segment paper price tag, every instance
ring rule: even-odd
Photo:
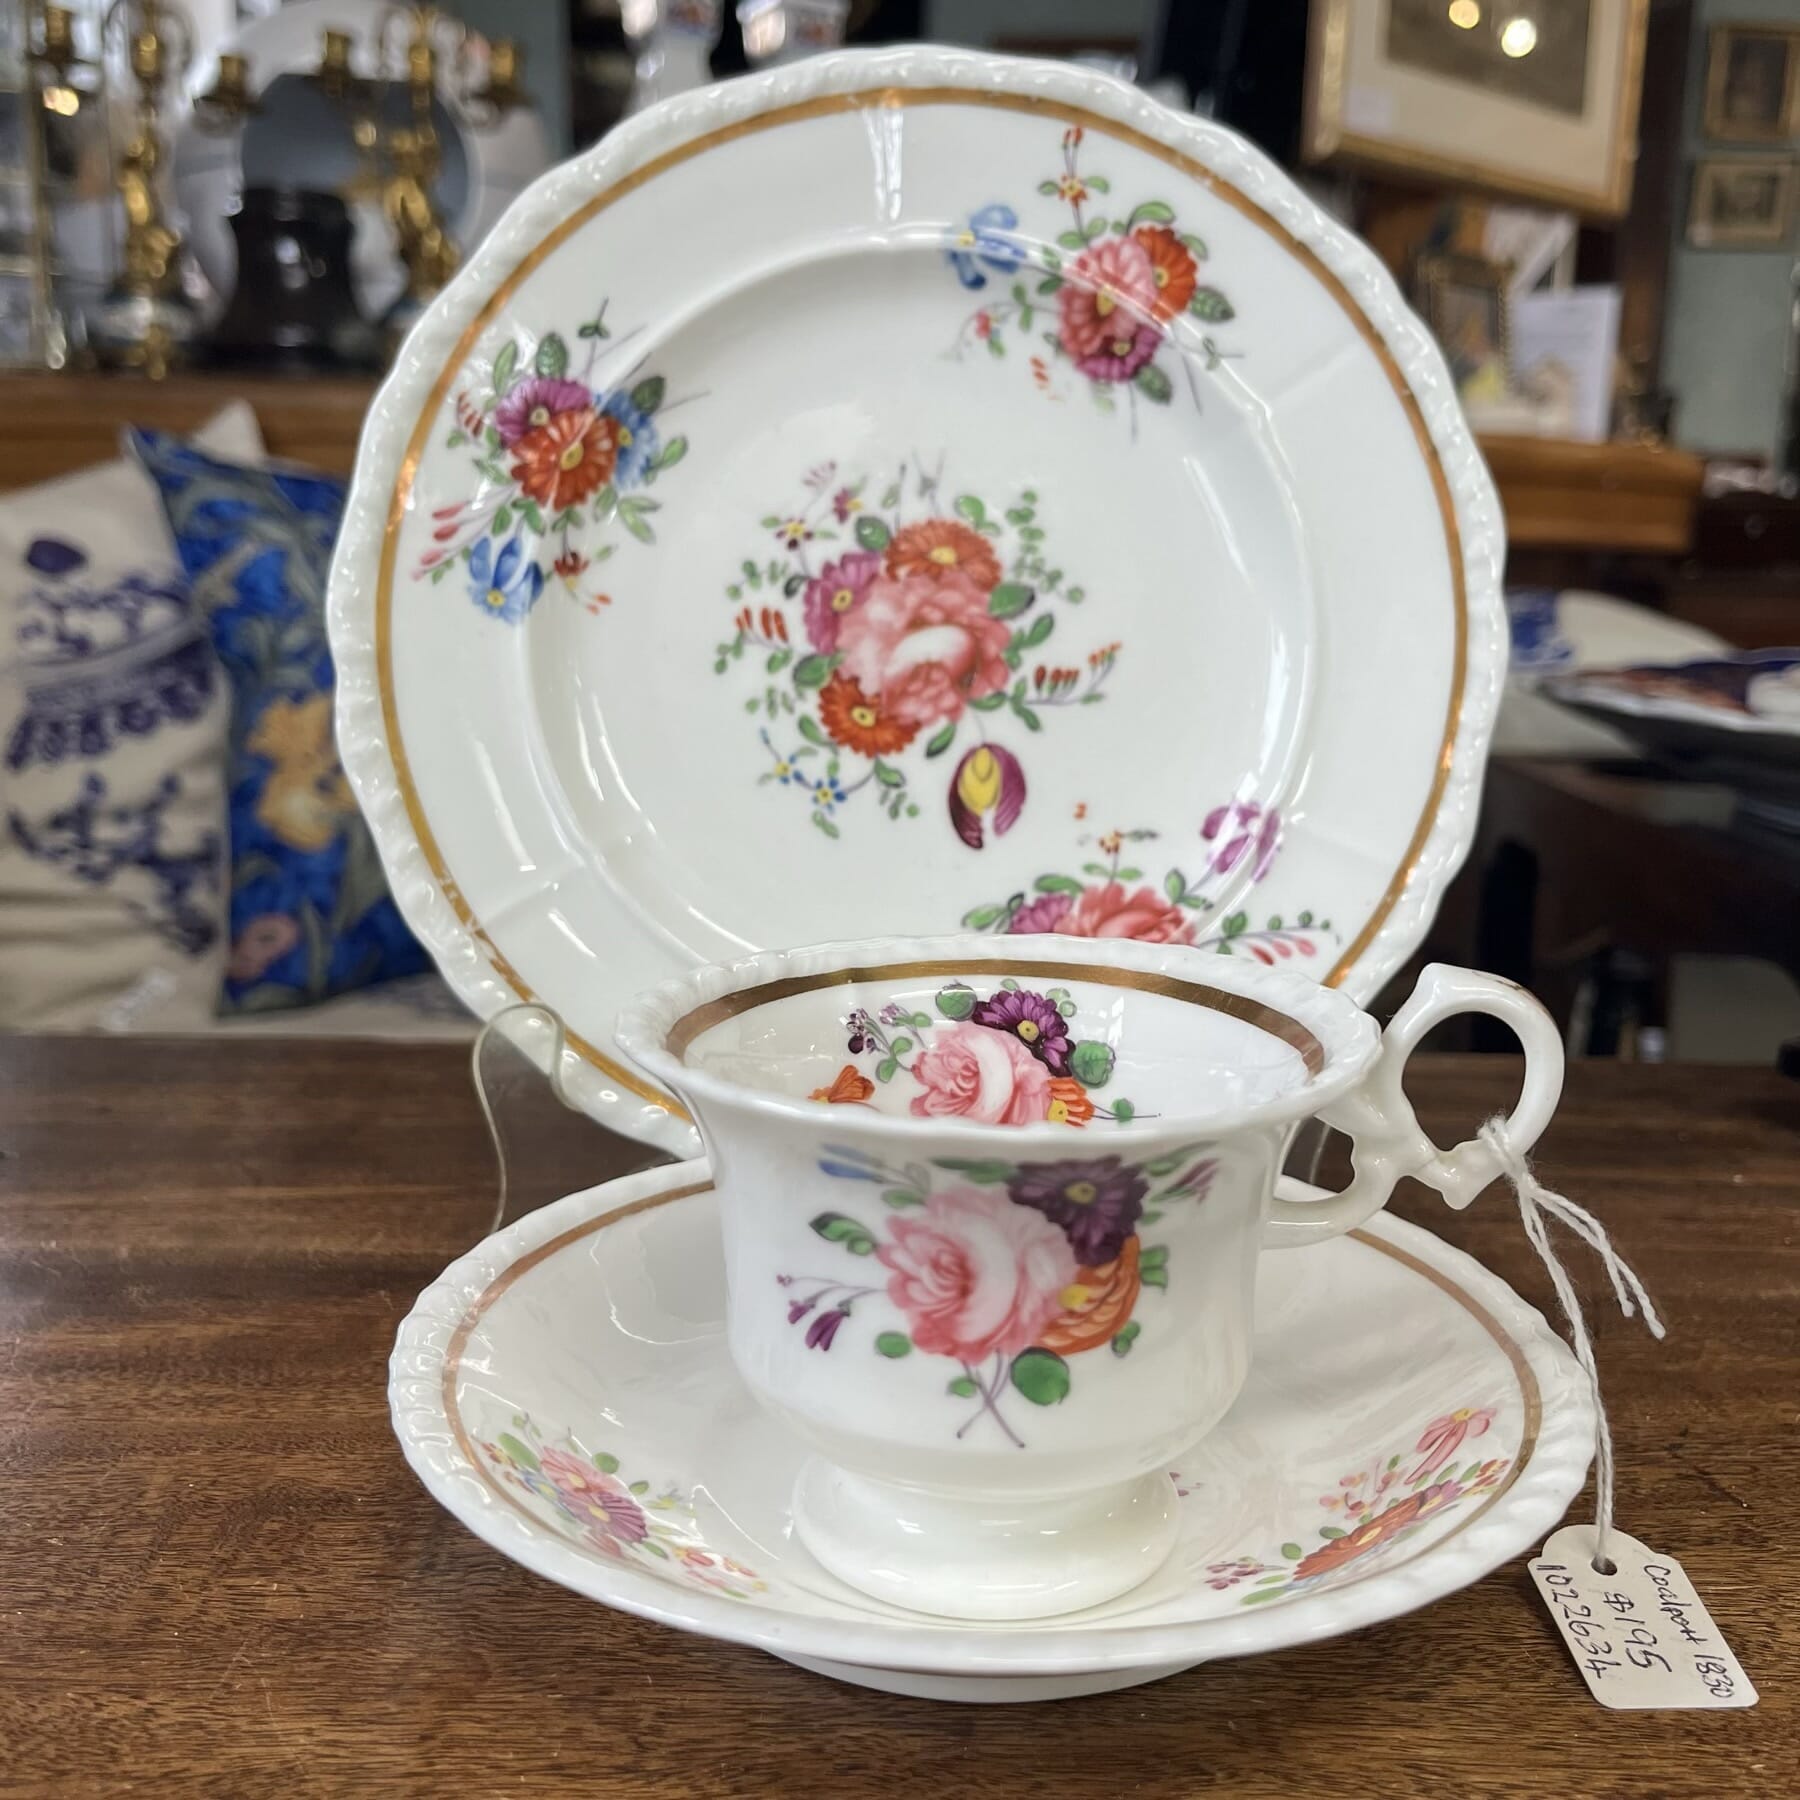
[[[1755,1705],[1759,1696],[1712,1621],[1679,1563],[1615,1529],[1608,1536],[1608,1553],[1616,1572],[1608,1576],[1594,1569],[1595,1528],[1590,1524],[1564,1527],[1551,1535],[1529,1572],[1595,1698],[1611,1710],[1742,1708]]]

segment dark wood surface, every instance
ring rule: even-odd
[[[1671,1334],[1661,1347],[1601,1303],[1593,1269],[1582,1266],[1622,1462],[1620,1523],[1683,1561],[1763,1696],[1752,1712],[1608,1714],[1590,1700],[1517,1563],[1437,1606],[1346,1639],[1200,1669],[1150,1687],[1045,1707],[968,1708],[881,1696],[603,1610],[512,1565],[442,1514],[405,1467],[388,1433],[384,1367],[395,1328],[421,1287],[486,1228],[493,1169],[459,1050],[374,1044],[0,1039],[0,1794],[332,1795],[1149,1795],[1770,1796],[1800,1792],[1800,1561],[1791,1507],[1800,1485],[1800,1085],[1760,1071],[1578,1066],[1539,1161],[1544,1177],[1599,1212],[1666,1312]],[[533,1200],[651,1161],[646,1153],[542,1102],[526,1118]],[[1552,1299],[1499,1191],[1457,1216],[1414,1189],[1396,1207],[1480,1256],[1541,1307]],[[1517,1067],[1507,1059],[1423,1058],[1414,1084],[1423,1120],[1448,1140],[1510,1097]]]

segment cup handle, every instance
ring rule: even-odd
[[[1364,1223],[1385,1204],[1398,1180],[1409,1175],[1436,1189],[1452,1208],[1463,1209],[1502,1172],[1493,1148],[1477,1137],[1441,1152],[1421,1130],[1404,1092],[1403,1079],[1408,1056],[1431,1027],[1459,1013],[1484,1012],[1506,1023],[1524,1046],[1525,1068],[1521,1096],[1506,1123],[1508,1138],[1521,1154],[1528,1152],[1550,1121],[1563,1086],[1564,1048],[1553,1018],[1536,999],[1514,983],[1489,974],[1432,963],[1423,970],[1413,992],[1384,1032],[1378,1057],[1360,1085],[1320,1113],[1321,1119],[1352,1137],[1353,1180],[1340,1194],[1328,1196],[1286,1176],[1280,1178],[1263,1242],[1267,1248],[1291,1248],[1324,1241]]]

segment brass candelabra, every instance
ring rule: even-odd
[[[377,200],[406,273],[406,288],[387,318],[391,327],[403,329],[450,278],[460,255],[434,197],[444,158],[434,109],[444,103],[480,130],[530,102],[522,84],[523,52],[511,39],[492,40],[478,80],[472,33],[434,4],[392,5],[381,17],[373,39],[373,75],[355,72],[355,40],[347,31],[327,30],[312,81],[343,110],[361,165],[343,198]],[[175,0],[113,0],[100,25],[103,52],[130,72],[133,88],[127,132],[113,159],[124,224],[117,274],[88,325],[95,347],[109,362],[159,377],[180,360],[199,332],[200,314],[186,286],[183,241],[169,214],[164,191],[168,106],[193,60],[193,27]],[[193,104],[196,122],[209,133],[237,130],[260,109],[245,56],[221,54],[213,83]],[[73,8],[38,3],[32,53],[34,67],[62,84],[82,60],[76,53]],[[395,93],[407,96],[403,107],[390,105]]]
[[[123,235],[116,277],[89,324],[95,347],[108,362],[159,378],[184,357],[200,329],[199,311],[186,286],[183,242],[168,213],[162,172],[167,153],[166,116],[171,97],[193,61],[193,31],[186,14],[168,0],[114,0],[102,19],[102,43],[128,67],[134,89],[125,141],[114,162],[123,218]],[[226,57],[214,87],[195,103],[196,119],[204,130],[235,130],[255,109],[242,59]]]
[[[512,39],[490,43],[484,79],[472,78],[470,29],[431,3],[391,7],[382,17],[374,39],[376,75],[359,76],[353,68],[354,43],[348,31],[326,30],[314,82],[345,113],[361,167],[343,196],[346,200],[377,200],[406,273],[406,287],[386,317],[390,330],[403,331],[452,277],[460,255],[438,207],[434,190],[443,166],[442,145],[435,118],[437,104],[447,101],[479,128],[489,126],[530,101],[522,86],[523,52]],[[399,92],[406,97],[403,107],[392,108],[389,98]]]

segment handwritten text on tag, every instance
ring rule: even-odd
[[[1710,1618],[1680,1564],[1616,1529],[1608,1534],[1607,1550],[1616,1572],[1607,1576],[1593,1568],[1595,1529],[1589,1524],[1564,1527],[1551,1535],[1529,1571],[1596,1699],[1611,1709],[1642,1710],[1749,1707],[1757,1703],[1757,1693]]]

